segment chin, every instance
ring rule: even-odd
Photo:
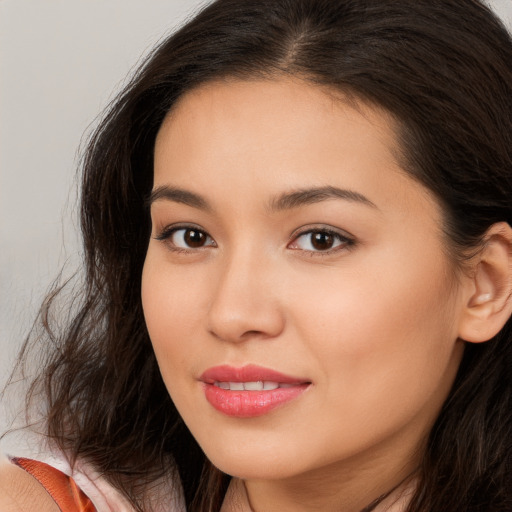
[[[267,450],[264,448],[243,449],[233,446],[206,450],[205,453],[208,459],[219,469],[223,472],[232,476],[243,479],[266,480],[282,479],[291,477],[300,472],[298,457],[289,458],[283,453],[276,450]],[[289,471],[293,468],[293,472]]]

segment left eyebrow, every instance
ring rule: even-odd
[[[211,211],[212,209],[206,199],[196,193],[180,188],[165,185],[156,188],[151,193],[146,203],[150,206],[155,202],[161,200],[165,200],[185,204],[194,208],[207,211]]]
[[[357,192],[332,186],[324,186],[311,188],[301,189],[282,194],[270,202],[270,211],[279,211],[291,209],[332,199],[342,199],[347,201],[360,203],[373,208],[379,209],[373,202],[363,195]]]

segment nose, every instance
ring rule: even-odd
[[[285,317],[278,296],[276,282],[277,276],[272,264],[254,254],[246,254],[234,256],[224,263],[218,275],[218,279],[215,285],[208,317],[208,329],[216,338],[230,342],[240,342],[252,339],[268,339],[277,337],[283,330],[285,325]]]

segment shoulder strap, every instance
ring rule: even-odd
[[[72,478],[53,467],[42,462],[24,458],[11,458],[12,462],[26,471],[39,481],[56,503],[62,512],[97,512],[92,503],[82,491],[78,487]]]

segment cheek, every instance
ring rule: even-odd
[[[146,325],[164,380],[169,384],[169,376],[181,371],[186,367],[184,363],[195,350],[200,350],[196,345],[197,336],[193,336],[193,332],[197,328],[199,313],[199,299],[195,285],[196,280],[187,279],[179,270],[169,268],[165,263],[161,264],[148,252],[142,278],[142,301]]]
[[[347,350],[355,353],[402,344],[406,341],[408,346],[414,345],[415,339],[429,336],[435,339],[436,328],[444,329],[451,334],[455,331],[453,327],[454,312],[452,295],[447,288],[447,273],[441,264],[433,261],[429,267],[421,267],[406,261],[394,261],[395,270],[388,268],[385,261],[379,260],[380,264],[372,266],[362,263],[360,271],[352,269],[348,271],[334,269],[327,275],[309,273],[296,279],[296,289],[288,295],[295,315],[294,321],[299,324],[302,318],[309,326],[307,330],[317,335],[329,349]],[[334,341],[334,346],[329,345],[330,341]]]
[[[302,284],[303,289],[316,290],[306,301],[296,300],[295,317],[309,350],[309,357],[317,361],[321,379],[329,390],[325,397],[331,406],[343,410],[351,410],[363,420],[371,415],[388,414],[390,407],[399,406],[412,413],[432,397],[444,392],[445,386],[453,377],[452,364],[456,334],[454,316],[453,298],[447,289],[446,269],[435,259],[421,267],[394,257],[394,265],[381,259],[377,268],[366,264],[363,271],[341,272],[320,288]]]

